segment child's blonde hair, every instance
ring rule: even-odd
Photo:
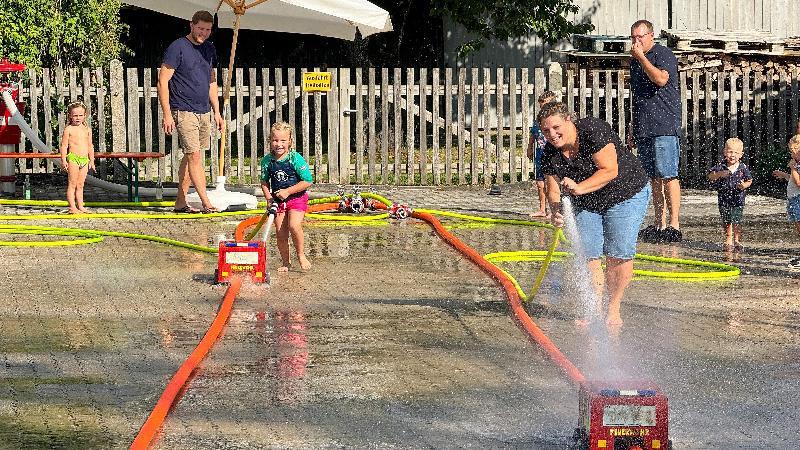
[[[289,123],[281,121],[282,122],[277,122],[272,125],[270,129],[269,137],[270,141],[276,131],[289,131],[290,142],[293,144],[294,143],[293,128]]]
[[[71,115],[72,111],[78,108],[82,108],[84,112],[84,114],[86,114],[88,110],[85,104],[80,101],[76,101],[67,105],[67,113],[66,122],[68,126],[71,122],[71,121],[69,117]],[[85,125],[85,120],[86,118],[84,116],[84,123]]]
[[[787,146],[791,153],[794,154],[800,153],[800,134],[795,134],[797,135],[792,136],[788,142]]]
[[[725,144],[724,149],[728,149],[737,151],[742,154],[744,149],[744,144],[742,140],[738,138],[734,137],[735,138],[730,138],[726,140]]]

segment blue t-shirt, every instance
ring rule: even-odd
[[[645,56],[653,65],[662,70],[666,70],[670,76],[666,86],[660,87],[650,80],[638,60],[631,58],[630,68],[631,72],[631,89],[633,93],[633,135],[637,142],[658,136],[680,136],[681,123],[681,110],[677,59],[669,49],[656,43],[651,50],[647,52]]]
[[[744,181],[752,180],[751,173],[745,164],[740,162],[736,171],[732,173],[727,177],[723,177],[711,182],[711,186],[718,191],[718,201],[720,206],[733,207],[743,207],[745,204],[745,191],[738,188],[737,185]],[[729,170],[727,164],[723,162],[710,169],[708,173]]]
[[[215,46],[208,39],[199,45],[195,45],[186,37],[181,37],[170,44],[164,54],[163,63],[175,69],[174,75],[168,83],[170,108],[174,111],[185,111],[203,114],[211,110],[209,91],[211,80],[211,73],[217,62]]]
[[[261,161],[261,180],[269,185],[271,193],[279,190],[288,188],[302,181],[313,183],[313,178],[309,166],[303,157],[297,151],[290,151],[284,158],[277,160],[271,155],[264,156]],[[291,195],[287,200],[302,196],[305,190]]]

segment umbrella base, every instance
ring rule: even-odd
[[[225,177],[218,177],[215,189],[207,191],[207,195],[212,205],[219,211],[232,210],[232,211],[257,209],[258,203],[257,197],[253,195],[244,193],[227,191],[225,188]],[[203,206],[198,194],[194,192],[186,196],[188,206],[202,210]]]

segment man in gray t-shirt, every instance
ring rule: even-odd
[[[159,102],[164,116],[163,122],[164,132],[170,135],[177,130],[179,145],[184,154],[179,167],[179,185],[174,208],[175,212],[198,212],[187,205],[186,198],[190,184],[194,185],[202,204],[202,212],[216,212],[207,195],[205,173],[202,163],[202,155],[210,148],[210,127],[213,110],[213,119],[218,130],[222,130],[223,120],[219,111],[218,92],[214,69],[216,64],[216,52],[212,43],[207,41],[212,29],[213,17],[209,11],[198,11],[192,17],[189,34],[174,41],[167,49],[159,72],[158,85]]]
[[[630,136],[635,141],[638,157],[651,180],[654,211],[654,223],[643,230],[640,235],[643,240],[653,242],[680,242],[682,238],[679,221],[680,211],[679,157],[680,149],[681,111],[677,60],[668,48],[655,43],[652,23],[640,19],[631,26],[631,57],[632,122]],[[666,215],[665,205],[669,212],[669,222]]]

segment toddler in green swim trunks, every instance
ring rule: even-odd
[[[88,210],[84,207],[83,194],[84,185],[88,171],[95,169],[94,158],[94,150],[92,139],[91,128],[85,125],[86,107],[80,102],[75,102],[68,105],[68,123],[64,130],[60,147],[61,160],[62,166],[68,173],[68,183],[66,195],[70,214],[83,213],[88,213]]]

